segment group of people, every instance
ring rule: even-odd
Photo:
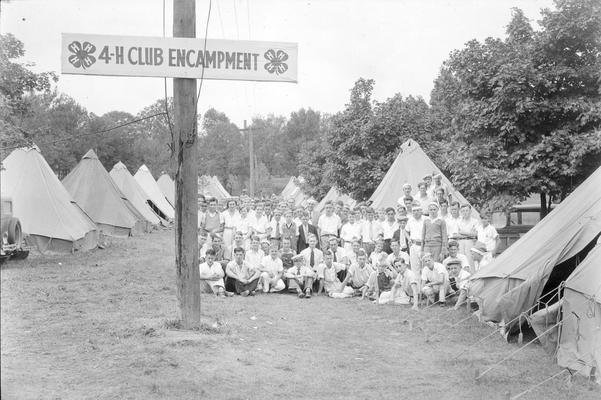
[[[411,304],[416,310],[422,303],[446,305],[449,300],[456,297],[455,308],[466,301],[470,276],[493,260],[498,244],[498,236],[488,214],[474,219],[470,204],[461,204],[454,200],[438,175],[429,176],[419,183],[415,194],[410,184],[403,185],[403,195],[399,198],[395,208],[375,209],[368,203],[359,203],[352,208],[341,202],[327,202],[322,210],[317,210],[315,201],[309,200],[304,207],[295,206],[293,199],[254,200],[246,196],[237,201],[230,198],[221,212],[217,199],[211,198],[201,200],[199,214],[200,278],[217,296],[251,296],[257,293],[295,291],[301,299],[321,294],[336,298],[360,296],[380,304]]]

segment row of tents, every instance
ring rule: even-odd
[[[143,164],[133,177],[123,162],[118,162],[108,173],[93,150],[88,151],[77,165],[61,182],[52,170],[36,146],[15,150],[3,160],[0,179],[2,195],[11,198],[13,207],[12,212],[20,221],[29,245],[37,247],[41,252],[51,251],[64,252],[79,250],[88,250],[97,246],[100,232],[108,236],[123,237],[151,231],[156,225],[167,225],[175,216],[172,200],[173,191],[163,192],[147,167]]]
[[[486,267],[477,272],[471,279],[470,294],[478,303],[481,320],[498,323],[504,332],[516,330],[526,321],[530,322],[547,351],[553,355],[559,365],[576,373],[592,378],[601,384],[601,166],[594,173],[534,227]],[[415,141],[409,140],[403,144],[397,157],[370,199],[374,208],[395,206],[397,200],[402,194],[402,184],[409,183],[415,188],[425,175],[440,174],[452,197],[462,203],[468,203]],[[355,201],[333,187],[317,206],[320,211],[328,200],[340,200],[352,206]],[[290,197],[295,189],[292,178],[282,194],[283,198]]]

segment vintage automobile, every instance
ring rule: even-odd
[[[540,205],[532,204],[525,204],[512,206],[508,212],[495,212],[492,216],[492,225],[496,228],[499,235],[499,245],[497,249],[497,254],[501,253],[536,225],[540,220]],[[550,207],[554,208],[555,204]]]
[[[0,232],[1,236],[0,245],[0,263],[1,263],[11,258],[16,259],[24,259],[29,255],[29,251],[25,244],[20,222],[17,218],[13,216],[13,203],[11,198],[3,195],[0,199]]]

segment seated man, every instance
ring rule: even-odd
[[[385,261],[386,256],[382,256],[383,262],[379,262],[375,265],[376,269],[370,276],[368,282],[367,282],[365,291],[363,292],[362,299],[367,297],[371,300],[378,300],[382,292],[386,291],[390,291],[393,285],[395,278],[397,275],[396,271]]]
[[[329,240],[329,249],[332,253],[333,261],[337,271],[337,276],[340,282],[342,282],[346,276],[346,272],[347,266],[345,263],[345,258],[347,253],[342,247],[338,246],[338,239],[335,237],[331,237]],[[325,252],[324,257],[325,259]]]
[[[208,235],[205,231],[201,231],[198,237],[199,247],[199,262],[201,263],[205,262],[206,258],[206,251],[212,247],[210,242],[209,244],[208,239]]]
[[[454,308],[456,311],[465,301],[467,297],[468,285],[469,280],[470,276],[471,276],[469,272],[461,267],[461,261],[458,259],[452,259],[448,261],[446,266],[448,271],[449,277],[449,289],[450,293],[455,294],[459,294]]]
[[[388,255],[387,259],[387,263],[394,266],[396,260],[402,259],[406,264],[410,264],[410,259],[409,254],[401,250],[401,248],[398,239],[393,238],[390,245],[392,250],[392,253]]]
[[[423,267],[421,276],[422,284],[422,292],[427,298],[429,303],[435,303],[436,294],[440,295],[438,302],[441,306],[446,306],[446,294],[449,286],[448,273],[445,267],[441,264],[434,261],[430,253],[424,253],[422,260]]]
[[[327,295],[340,289],[341,282],[338,278],[337,272],[345,268],[344,264],[338,263],[333,261],[333,252],[329,250],[325,250],[323,258],[324,262],[317,267],[317,278],[319,282],[319,288],[317,294],[323,293],[324,289]]]
[[[226,267],[229,262],[229,258],[225,257],[225,251],[222,240],[221,235],[217,234],[212,234],[212,248],[215,253],[215,261],[221,265],[224,271]]]
[[[234,289],[236,293],[244,297],[247,296],[254,296],[260,277],[260,270],[250,267],[249,264],[244,261],[244,256],[245,252],[243,248],[238,247],[234,249],[234,260],[228,263],[226,269],[226,274],[229,281],[233,282]]]
[[[380,265],[382,258],[385,262],[388,257],[388,253],[384,252],[384,240],[380,235],[376,241],[375,247],[373,252],[369,256],[369,263],[375,268],[379,263]]]
[[[366,285],[371,275],[374,271],[371,265],[367,263],[367,255],[364,250],[361,249],[357,254],[357,262],[352,264],[347,271],[347,275],[341,285],[341,290],[332,294],[332,297],[351,297],[356,294],[363,294],[366,289]]]
[[[304,265],[304,257],[300,254],[293,257],[294,266],[285,272],[285,277],[295,282],[297,293],[299,298],[310,298],[312,293],[312,288],[315,274],[312,268]]]
[[[264,293],[273,292],[278,292],[286,288],[282,279],[283,273],[283,265],[282,261],[279,257],[279,250],[277,245],[272,245],[270,249],[270,253],[262,259],[259,269],[261,271],[259,285],[262,289]]]
[[[207,261],[199,264],[199,272],[201,283],[201,285],[203,280],[209,286],[213,293],[220,297],[225,297],[224,273],[221,265],[215,262],[215,253],[213,249],[207,249],[205,256]]]
[[[391,289],[389,292],[384,292],[380,295],[379,304],[393,303],[394,304],[410,304],[412,298],[413,300],[413,304],[412,309],[417,311],[419,300],[418,278],[415,274],[409,267],[409,263],[406,263],[402,258],[395,261],[394,266],[398,273]]]

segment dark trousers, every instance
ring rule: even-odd
[[[258,284],[259,278],[256,279],[248,283],[242,283],[239,281],[230,277],[228,277],[226,281],[226,290],[239,294],[245,291],[255,291]]]

